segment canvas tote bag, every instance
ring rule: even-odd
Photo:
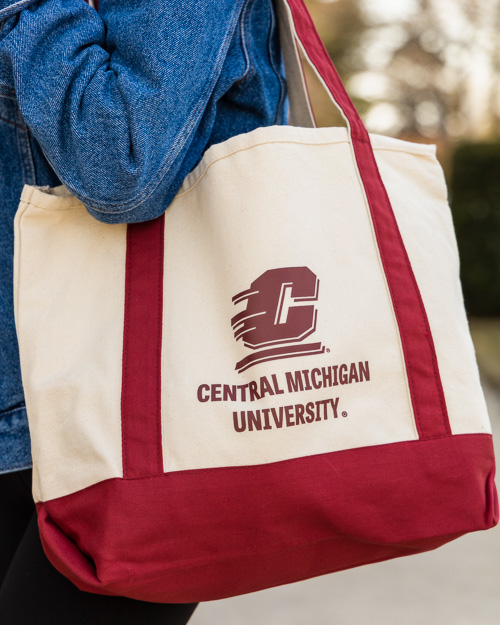
[[[33,449],[34,491],[43,546],[52,564],[83,590],[159,602],[190,602],[223,598],[373,562],[432,549],[467,532],[491,528],[498,520],[491,432],[459,284],[457,251],[443,176],[432,147],[367,134],[318,37],[301,0],[279,0],[281,33],[291,91],[291,126],[262,128],[211,147],[160,219],[135,225],[106,225],[91,218],[80,201],[59,191],[25,187],[16,220],[15,277],[16,320]],[[299,45],[348,121],[348,128],[309,128],[311,116],[297,54]]]

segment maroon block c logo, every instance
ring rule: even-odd
[[[234,316],[231,321],[235,339],[242,340],[246,346],[253,350],[260,350],[236,364],[239,372],[258,362],[313,353],[320,353],[324,351],[319,343],[291,347],[290,343],[299,343],[316,330],[317,310],[313,303],[318,300],[319,281],[316,275],[307,267],[269,269],[253,282],[249,288],[233,297],[234,305],[246,300],[247,304],[246,309]],[[284,347],[266,349],[280,344]]]

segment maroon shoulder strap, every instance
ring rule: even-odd
[[[122,365],[122,442],[123,474],[126,479],[163,473],[161,410],[161,363],[162,341],[163,288],[164,230],[164,215],[155,220],[127,225],[127,235],[124,331]]]
[[[422,298],[385,188],[378,169],[368,133],[347,92],[316,30],[313,22],[302,0],[278,0],[285,3],[290,12],[296,39],[348,122],[353,149],[369,206],[380,253],[398,324],[405,359],[410,390],[417,427],[420,438],[430,438],[447,435],[451,433],[434,344]]]

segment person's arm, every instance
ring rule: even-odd
[[[218,79],[244,0],[99,0],[99,14],[82,0],[0,0],[0,94],[15,94],[23,117],[61,180],[82,201],[96,218],[110,223],[150,219],[162,213],[180,185],[181,166],[208,99]]]

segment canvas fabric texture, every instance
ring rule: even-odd
[[[272,462],[312,454],[418,438],[398,332],[366,206],[358,184],[346,130],[275,127],[242,135],[213,148],[192,174],[165,215],[162,366],[162,440],[165,471]],[[20,261],[17,312],[24,371],[30,372],[27,396],[38,418],[32,422],[34,464],[44,472],[35,495],[42,501],[62,496],[109,478],[122,477],[121,408],[126,226],[110,226],[93,220],[79,201],[26,187],[18,216]],[[455,240],[443,179],[432,148],[381,137],[371,139],[394,208],[423,297],[436,346],[452,433],[491,432],[462,301]],[[330,352],[258,364],[238,374],[234,366],[250,351],[235,337],[229,320],[240,310],[231,299],[272,267],[301,267],[305,261],[319,278],[316,336]],[[252,411],[338,398],[337,419],[331,405],[321,406],[321,422],[278,428],[236,432],[233,414],[240,429]],[[223,399],[224,388],[258,383],[259,395],[266,376],[270,389],[260,401],[237,390],[237,400]],[[349,384],[324,385],[323,368],[356,365]],[[303,372],[315,369],[322,388],[299,392],[292,389],[306,385]],[[316,172],[318,185],[303,184],[302,174],[306,166]],[[43,276],[50,277],[53,306],[43,306],[47,287]],[[359,363],[368,363],[369,379],[360,381]],[[331,171],[350,184],[339,186]],[[36,333],[36,342],[24,329]]]
[[[468,531],[489,528],[498,521],[491,431],[462,299],[458,255],[444,179],[433,147],[367,134],[321,49],[302,2],[281,0],[280,7],[286,65],[297,77],[291,99],[292,119],[305,125],[256,129],[210,148],[161,218],[142,224],[116,226],[98,222],[66,190],[25,187],[16,219],[15,282],[16,321],[32,442],[35,497],[44,547],[53,563],[82,589],[155,601],[195,601],[219,598],[436,547]],[[298,42],[346,117],[348,128],[311,128],[310,108],[299,75]]]

